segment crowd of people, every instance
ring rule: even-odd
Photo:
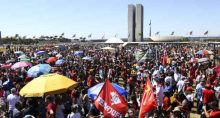
[[[139,113],[141,99],[146,80],[148,77],[150,79],[153,86],[154,93],[156,98],[157,108],[151,110],[151,112],[147,113],[145,117],[164,118],[190,118],[190,113],[192,112],[192,108],[196,108],[196,113],[201,115],[201,117],[214,118],[220,118],[219,102],[220,94],[219,74],[213,69],[218,66],[213,61],[207,60],[204,62],[189,62],[191,58],[209,57],[211,55],[199,55],[194,53],[208,47],[194,46],[183,44],[166,44],[148,45],[143,47],[135,46],[128,46],[126,47],[118,46],[113,50],[103,50],[98,47],[66,44],[61,46],[47,45],[36,46],[4,47],[8,50],[0,55],[0,62],[3,66],[6,62],[12,64],[19,61],[19,55],[14,52],[21,51],[27,56],[31,58],[32,65],[46,63],[46,59],[49,57],[55,57],[66,61],[61,65],[57,65],[54,63],[49,63],[52,67],[50,73],[57,73],[68,77],[78,83],[78,87],[64,93],[33,98],[23,97],[19,95],[19,90],[34,78],[28,76],[27,72],[31,67],[26,67],[17,69],[13,69],[5,67],[0,67],[0,118],[24,118],[81,118],[85,117],[94,118],[98,118],[103,117],[103,114],[95,107],[94,102],[88,95],[87,90],[93,86],[104,81],[106,79],[123,87],[129,95],[125,98],[129,107],[127,114],[123,117],[132,118],[137,118]],[[150,49],[153,50],[157,47],[156,57],[147,58],[143,61],[136,60],[135,57],[137,50],[141,50],[144,52]],[[74,55],[74,51],[80,51],[84,52],[82,56]],[[47,53],[43,55],[37,55],[36,52],[41,50],[43,50]],[[92,60],[82,60],[84,56],[92,57]],[[166,63],[162,63],[164,58],[164,50],[166,50]]]

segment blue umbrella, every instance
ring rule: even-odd
[[[83,56],[84,52],[82,51],[75,51],[74,54],[74,56]]]
[[[92,100],[96,100],[95,99],[98,95],[102,88],[104,84],[104,82],[99,84],[98,84],[88,89],[88,95]],[[113,86],[120,94],[125,96],[126,98],[127,96],[127,91],[125,90],[120,86],[114,83],[111,83]]]
[[[48,64],[38,64],[38,65],[31,67],[28,71],[28,73],[27,71],[28,76],[33,77],[37,77],[43,74],[46,74],[50,72],[51,68],[52,67]]]
[[[56,65],[60,65],[64,63],[65,61],[66,60],[60,59],[55,62]]]
[[[38,50],[37,55],[42,55],[46,53],[45,51],[39,51]]]

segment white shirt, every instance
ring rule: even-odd
[[[173,78],[171,76],[167,76],[165,79],[165,82],[169,82],[172,87],[173,84]]]
[[[196,80],[196,82],[201,82],[199,81],[203,78],[202,77],[201,75],[197,75]]]
[[[189,94],[186,96],[187,100],[193,102],[194,94],[192,93],[190,94]]]
[[[14,94],[11,94],[7,96],[7,100],[9,104],[9,110],[13,110],[15,107],[15,105],[19,100],[20,99],[19,96],[18,96]]]
[[[178,73],[174,73],[174,78],[175,82],[177,82],[181,79],[181,75]]]
[[[178,80],[176,87],[177,85],[178,91],[179,92],[183,89],[184,83],[183,79],[182,81],[181,79],[179,82]]]
[[[68,115],[67,118],[80,118],[81,117],[80,113],[72,113]]]
[[[159,85],[157,85],[156,88],[156,94],[157,102],[157,106],[162,106],[163,102],[164,94],[164,92],[163,94],[164,90],[163,86]]]

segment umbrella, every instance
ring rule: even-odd
[[[40,97],[48,95],[64,93],[65,92],[68,90],[74,89],[77,85],[77,82],[74,81],[69,78],[66,77],[58,74],[46,74],[48,75],[43,75],[31,81],[21,89],[19,93],[21,96],[28,97]]]
[[[43,74],[48,74],[50,72],[51,68],[52,67],[48,64],[39,64],[35,66],[34,66],[29,69],[27,73],[29,75],[27,76],[33,77],[37,77]]]
[[[10,68],[15,69],[25,67],[32,66],[32,64],[28,62],[18,62],[16,63]]]
[[[45,51],[39,51],[38,50],[37,55],[42,55],[46,53]]]
[[[84,52],[82,51],[75,51],[74,54],[74,56],[83,56]]]
[[[92,57],[87,56],[82,58],[84,60],[88,60],[89,61],[93,60]]]
[[[62,58],[62,55],[61,54],[57,54],[56,57],[58,58]]]
[[[198,61],[198,59],[196,58],[191,58],[189,61],[189,63],[197,63]]]
[[[32,60],[29,58],[22,58],[21,57],[20,62],[28,62]]]
[[[11,60],[7,60],[6,63],[11,63],[15,62],[15,59],[9,59]]]
[[[11,63],[9,64],[5,64],[1,66],[1,68],[8,69],[10,69],[12,65]]]
[[[56,65],[60,65],[64,63],[65,61],[66,60],[60,59],[55,62]]]
[[[208,61],[210,59],[206,58],[202,58],[198,59],[198,61],[199,63]]]
[[[21,51],[16,51],[15,54],[23,54],[25,52]]]
[[[55,57],[50,57],[45,61],[48,63],[52,63],[57,61],[57,58]]]
[[[107,50],[115,50],[115,48],[107,47],[102,48],[100,49]]]
[[[24,58],[30,58],[24,54],[22,55],[21,55],[18,57],[19,59]]]
[[[102,88],[104,84],[105,83],[102,83],[98,84],[88,89],[88,96],[92,99],[94,100],[98,95]],[[116,90],[122,95],[127,96],[127,94],[126,90],[125,90],[120,86],[114,83],[111,83]]]
[[[213,52],[208,50],[204,50],[206,49],[202,50],[201,50],[196,53],[197,54],[202,55],[206,55],[213,54]]]

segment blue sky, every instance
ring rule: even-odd
[[[192,30],[194,36],[202,36],[205,31],[208,30],[210,36],[220,36],[220,17],[219,13],[220,9],[220,0],[0,0],[0,28],[3,37],[6,36],[14,36],[16,33],[22,36],[26,35],[28,37],[44,35],[59,35],[63,32],[65,33],[65,37],[71,37],[74,33],[78,37],[83,36],[87,36],[92,33],[92,38],[101,38],[104,33],[106,38],[113,37],[116,33],[120,37],[127,37],[127,18],[128,4],[136,4],[141,3],[144,7],[144,37],[147,37],[149,33],[149,21],[152,20],[152,34],[160,30],[160,35],[170,35],[171,31],[175,31],[175,35],[182,35],[184,36]]]

